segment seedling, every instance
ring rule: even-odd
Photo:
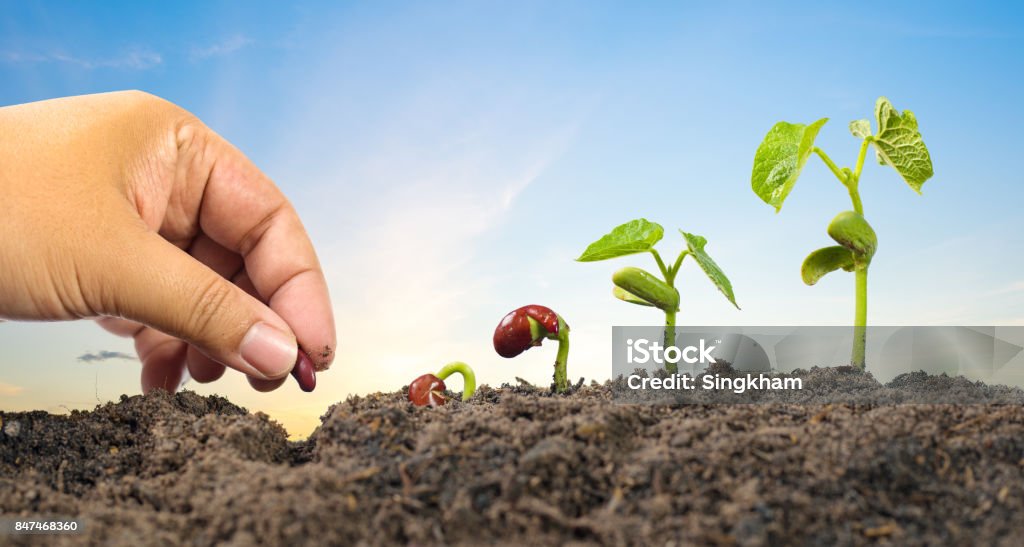
[[[769,132],[756,152],[751,181],[754,192],[778,212],[812,152],[819,156],[848,192],[854,210],[841,212],[830,223],[827,232],[839,245],[815,250],[804,260],[801,270],[802,279],[808,285],[813,285],[830,272],[840,269],[855,272],[856,306],[851,364],[863,370],[865,365],[867,308],[867,278],[869,265],[877,248],[877,236],[865,218],[859,190],[860,177],[869,147],[873,144],[879,164],[891,166],[915,192],[920,194],[922,185],[933,175],[932,160],[920,134],[915,116],[907,109],[901,115],[884,96],[876,101],[875,113],[877,133],[872,134],[869,120],[857,120],[849,124],[850,133],[862,141],[854,169],[839,168],[824,151],[814,145],[814,140],[828,118],[823,118],[809,125],[779,122]]]
[[[557,340],[559,345],[554,366],[554,381],[555,391],[559,393],[568,393],[567,361],[569,349],[569,327],[562,317],[549,308],[537,305],[528,305],[509,312],[496,327],[493,338],[493,345],[498,354],[506,358],[516,357],[531,347],[540,346],[544,339]]]
[[[454,373],[458,373],[463,376],[464,386],[462,400],[467,402],[475,392],[476,386],[475,375],[473,371],[465,362],[452,362],[443,367],[437,374],[425,374],[415,379],[409,386],[408,398],[410,402],[416,406],[426,406],[435,407],[445,404],[448,398],[444,393],[446,389],[444,380]]]
[[[707,276],[738,310],[731,283],[725,274],[705,250],[707,240],[702,236],[680,231],[687,245],[671,266],[667,266],[654,246],[665,234],[662,226],[642,218],[621,225],[590,245],[576,261],[589,262],[604,260],[640,253],[649,252],[654,258],[661,273],[661,278],[640,268],[626,267],[615,272],[612,277],[614,287],[612,292],[615,297],[628,303],[658,308],[665,313],[664,346],[674,346],[675,336],[676,315],[679,310],[679,293],[675,286],[675,280],[686,256],[692,256]],[[675,363],[666,363],[666,369],[673,374],[679,369]]]

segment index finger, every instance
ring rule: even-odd
[[[199,202],[199,224],[203,232],[219,244],[243,257],[246,271],[261,299],[291,327],[302,349],[308,353],[319,371],[327,369],[333,360],[336,344],[335,324],[326,281],[311,241],[294,208],[275,184],[236,148],[208,128],[192,126],[179,131],[179,151],[185,151],[184,175],[193,179],[184,185],[202,193]]]

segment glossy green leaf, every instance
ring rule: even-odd
[[[922,185],[934,174],[930,155],[918,130],[917,120],[911,111],[905,109],[901,115],[885,97],[880,97],[876,104],[876,114],[878,133],[874,138],[877,156],[881,162],[894,168],[911,188],[920,194]]]
[[[871,130],[870,121],[861,119],[863,120],[857,120],[850,122],[849,127],[851,134],[856,137],[862,139],[872,135]]]
[[[625,290],[618,286],[614,286],[612,292],[615,297],[626,302],[638,305],[650,307],[655,307],[655,305]]]
[[[659,225],[642,218],[628,222],[617,227],[594,243],[590,244],[577,261],[586,262],[604,260],[649,251],[663,236],[663,228]]]
[[[639,268],[631,267],[625,267],[615,272],[612,277],[613,283],[626,292],[660,309],[667,311],[678,311],[679,297],[678,291],[659,278],[648,272]]]
[[[815,250],[806,257],[801,267],[801,276],[804,283],[808,285],[814,285],[823,277],[830,272],[840,269],[851,272],[855,266],[854,255],[850,250],[842,246],[832,246]]]
[[[873,229],[863,216],[853,211],[845,211],[838,214],[830,223],[827,230],[829,235],[838,243],[851,251],[860,258],[870,261],[877,248],[877,237]]]
[[[688,233],[680,230],[680,232],[686,240],[689,252],[697,262],[708,277],[735,307],[740,308],[736,302],[732,286],[730,281],[721,269],[710,256],[706,253],[705,248],[707,241],[704,237],[697,235]]]
[[[756,152],[751,179],[752,189],[762,200],[780,210],[783,202],[793,187],[803,167],[812,151],[815,137],[828,119],[823,118],[809,125],[779,122],[770,130]]]

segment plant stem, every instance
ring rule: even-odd
[[[844,183],[848,190],[855,211],[859,214],[863,215],[863,207],[859,192],[859,181],[868,149],[872,139],[869,137],[863,140],[858,156],[857,163],[850,179]]]
[[[866,336],[867,314],[867,284],[869,263],[858,264],[855,270],[855,292],[856,304],[854,326],[854,336],[851,360],[851,364],[861,370],[866,369]],[[863,140],[852,175],[846,185],[848,189],[855,212],[863,216],[863,207],[859,192],[859,181],[869,146],[873,139],[869,136]]]
[[[458,373],[462,375],[464,383],[462,401],[468,401],[475,392],[476,386],[475,373],[465,362],[452,362],[444,366],[436,375],[439,379],[444,380],[454,373]]]
[[[667,280],[670,276],[670,271],[666,266],[659,253],[655,249],[651,249],[650,251],[655,259],[662,274]]]
[[[664,347],[667,348],[674,345],[675,339],[676,310],[667,311],[666,309],[665,314]],[[674,374],[678,372],[678,367],[677,363],[671,363],[666,361],[665,366],[667,372]]]
[[[864,164],[868,148],[870,144],[874,139],[869,136],[864,139],[861,146],[854,172],[855,177],[858,181]]]
[[[858,267],[855,272],[856,296],[856,304],[854,334],[853,346],[851,358],[851,364],[861,370],[865,370],[867,307],[867,280],[868,270],[866,265],[863,267]]]
[[[680,269],[683,261],[685,257],[689,254],[689,250],[683,250],[672,267],[669,271],[670,275],[666,277],[666,280],[669,285],[673,286],[674,280]]]
[[[818,155],[842,184],[847,185],[846,177],[841,170],[821,148],[813,147],[812,151]]]
[[[557,337],[559,345],[554,366],[554,377],[555,391],[559,393],[568,393],[567,362],[569,350],[569,328],[559,316],[559,331]]]
[[[673,346],[675,342],[675,327],[677,310],[665,310],[665,326],[663,344],[665,348]],[[683,250],[678,257],[673,266],[665,271],[665,281],[670,287],[674,288],[674,280],[680,269],[684,258],[689,254],[689,250]],[[670,373],[674,374],[678,371],[678,367],[677,363],[666,363],[666,370]],[[657,258],[661,264],[660,257],[656,255],[656,260]]]

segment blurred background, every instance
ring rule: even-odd
[[[236,372],[211,385],[188,384],[200,394],[218,393],[279,420],[295,437],[309,434],[330,405],[352,394],[397,390],[415,377],[457,359],[473,364],[480,382],[496,385],[520,377],[547,385],[556,348],[536,348],[514,360],[503,360],[491,349],[492,330],[506,311],[533,302],[557,309],[572,327],[571,377],[604,380],[611,375],[611,325],[659,324],[659,313],[612,299],[610,274],[624,265],[655,267],[648,255],[588,264],[573,262],[586,246],[618,224],[642,216],[666,226],[662,254],[674,257],[683,246],[677,227],[708,237],[708,251],[731,278],[742,312],[733,308],[690,261],[678,280],[682,297],[681,325],[844,325],[853,319],[853,276],[833,274],[811,289],[800,282],[799,265],[809,251],[830,243],[824,227],[850,203],[845,190],[814,157],[779,215],[748,187],[753,153],[775,121],[807,122],[830,116],[817,142],[840,165],[852,165],[859,145],[845,127],[853,119],[871,118],[879,94],[916,114],[937,173],[917,196],[891,169],[868,162],[861,183],[866,215],[880,236],[871,272],[869,322],[879,325],[1024,325],[1024,179],[1019,163],[1024,107],[1024,18],[1020,7],[960,2],[895,3],[623,2],[180,2],[168,4],[0,1],[0,105],[133,88],[157,94],[192,111],[249,155],[292,199],[313,239],[329,280],[341,339],[336,363],[309,396],[291,382],[272,394],[256,394]],[[140,392],[133,344],[83,322],[58,324],[0,323],[0,409],[65,412]]]

